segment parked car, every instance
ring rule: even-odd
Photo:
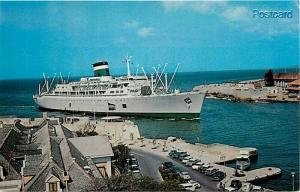
[[[171,157],[173,157],[173,155],[178,151],[174,150],[172,150],[167,154]]]
[[[179,153],[179,154],[177,159],[182,160],[186,157],[190,155],[187,154],[187,152],[183,152]]]
[[[190,183],[184,183],[179,185],[182,186],[185,190],[190,191],[195,191],[196,190],[196,186]]]
[[[192,160],[192,157],[190,156],[186,156],[182,159],[182,163],[186,164],[191,158]]]
[[[163,162],[161,166],[163,169],[169,169],[173,167],[173,163],[171,162]]]
[[[133,172],[132,170],[132,175],[135,177],[140,178],[142,176],[142,172],[141,174],[140,170],[134,170]]]
[[[235,190],[239,190],[242,186],[242,184],[240,180],[232,180],[230,186],[231,187],[235,189]]]
[[[255,191],[259,192],[260,191],[264,191],[262,187],[253,185],[252,184],[247,182],[243,182],[242,185],[241,189],[239,190],[242,192],[250,192]]]
[[[236,192],[238,190],[234,188],[229,186],[230,187],[226,187],[225,190],[225,192]]]
[[[187,173],[189,172],[182,172],[178,174],[180,175],[179,176],[185,180],[190,180],[191,178],[189,174]]]
[[[193,180],[189,180],[188,183],[190,183],[196,186],[196,188],[200,188],[201,187],[200,183],[197,182]]]
[[[187,166],[191,167],[200,161],[201,160],[195,159],[191,159],[187,161],[186,164]]]
[[[138,169],[134,170],[131,172],[134,174],[141,174],[140,170]]]
[[[169,154],[170,157],[177,159],[181,158],[179,157],[184,158],[186,155],[187,157],[187,152],[180,151],[174,150],[172,150]]]
[[[199,171],[202,173],[205,173],[207,169],[213,167],[210,163],[208,163],[204,164],[203,166],[201,166]]]
[[[202,161],[195,163],[197,164],[192,165],[192,169],[197,170],[199,170],[204,164],[204,162],[200,162]]]
[[[210,176],[211,176],[219,170],[217,169],[212,167],[210,168],[209,168],[205,171],[205,175]]]
[[[224,179],[226,175],[225,173],[221,171],[218,171],[212,175],[212,180],[215,181],[220,181]]]
[[[129,156],[130,158],[134,158],[134,153],[130,153]]]
[[[135,170],[139,170],[139,166],[137,164],[133,164],[130,166],[130,170],[133,170],[131,171]]]
[[[131,158],[129,161],[129,165],[138,165],[138,162],[135,158]]]
[[[180,168],[176,166],[173,166],[171,169],[173,173],[180,174],[181,172]]]

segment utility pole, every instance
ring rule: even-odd
[[[293,189],[292,187],[293,190],[291,191],[295,191],[294,180],[295,172],[291,172],[292,178],[292,185]]]

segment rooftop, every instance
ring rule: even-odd
[[[45,120],[36,127],[27,127],[23,125],[21,121],[14,124],[1,124],[0,133],[0,164],[5,171],[5,181],[21,179],[20,172],[23,165],[23,158],[25,161],[25,165],[23,168],[23,172],[24,176],[29,176],[27,179],[24,187],[25,191],[46,191],[46,186],[45,181],[53,175],[60,180],[60,186],[65,190],[64,173],[69,175],[68,189],[71,191],[92,191],[98,189],[94,180],[95,178],[84,171],[82,167],[72,160],[71,154],[68,155],[70,149],[66,140],[65,133],[69,137],[74,137],[73,133],[58,125],[57,120],[52,119],[49,121]],[[100,148],[104,148],[106,153],[112,152],[111,146],[106,143],[107,138],[98,137],[99,142],[95,142],[92,144],[87,144],[92,146],[96,145]],[[96,184],[101,188],[105,187],[105,183],[100,179]],[[83,141],[85,145],[90,142]],[[6,170],[10,170],[8,174]]]
[[[273,76],[274,80],[295,80],[300,79],[300,74],[298,73],[281,73],[277,74],[274,74]]]
[[[289,85],[296,86],[300,86],[300,79],[297,79],[297,80],[290,82]]]
[[[108,137],[104,136],[88,136],[90,137],[85,137],[69,138],[69,141],[81,152],[83,156],[87,157],[88,156],[92,158],[97,157],[102,157],[113,156],[113,153],[111,145],[109,142]]]

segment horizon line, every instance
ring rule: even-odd
[[[190,73],[207,72],[220,72],[225,71],[223,72],[232,71],[250,71],[267,70],[275,70],[296,69],[296,72],[294,73],[300,73],[300,66],[293,66],[288,67],[281,67],[269,68],[265,68],[247,69],[230,69],[216,70],[212,70],[194,71],[181,71],[176,73]],[[21,80],[30,80],[39,79],[43,79],[42,74],[41,77],[29,77],[13,78],[9,79],[9,78],[4,79],[0,78],[0,81]],[[94,77],[92,76],[88,76],[84,75],[80,76],[71,76],[71,74],[69,78],[86,77]],[[128,75],[123,73],[124,74],[120,74],[110,75],[113,76],[121,76]],[[54,76],[49,76],[50,78]],[[62,76],[65,77],[67,76]],[[168,73],[170,73],[169,71]]]

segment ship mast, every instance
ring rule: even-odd
[[[126,55],[124,62],[126,63],[127,67],[127,76],[130,77],[131,75],[130,68],[130,64],[132,64],[132,59],[131,61],[132,57],[133,56],[129,56],[127,53],[127,57]]]

